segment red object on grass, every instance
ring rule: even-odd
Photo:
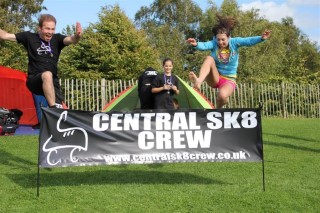
[[[34,125],[38,123],[35,107],[33,99],[32,94],[26,86],[27,74],[21,71],[13,69],[6,67],[0,66],[0,106],[9,109],[17,109],[22,110],[23,114],[18,124],[29,125]]]

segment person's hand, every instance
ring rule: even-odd
[[[70,36],[65,37],[63,41],[63,42],[65,45],[76,44],[79,42],[83,32],[82,33],[82,28],[80,23],[78,22],[77,21],[74,34]]]
[[[165,89],[163,90],[170,90],[171,88],[171,86],[167,84],[164,84],[163,88]]]
[[[177,91],[177,87],[174,85],[172,86],[171,87],[171,88],[174,92]]]
[[[193,46],[197,46],[197,42],[196,39],[192,38],[188,38],[186,41]]]
[[[271,30],[266,30],[262,33],[261,37],[264,41],[265,40],[269,38],[271,34]]]
[[[78,21],[76,24],[75,36],[79,38],[81,37],[82,33],[82,27],[80,23]]]

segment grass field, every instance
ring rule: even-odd
[[[77,167],[46,169],[40,169],[41,177],[40,197],[37,197],[37,170],[38,136],[0,136],[0,212],[140,212],[304,212],[320,212],[320,119],[263,119],[263,131],[265,166],[266,192],[262,188],[262,163],[237,163],[233,162],[215,163],[188,163],[137,165],[109,166]]]

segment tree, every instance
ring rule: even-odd
[[[31,19],[35,16],[43,9],[46,9],[42,5],[43,0],[31,0],[27,1],[23,0],[0,0],[0,28],[8,32],[12,33],[16,33],[21,31],[27,28],[31,29],[34,28],[34,23]],[[25,71],[27,70],[27,62],[28,64],[27,54],[23,47],[12,42],[7,42],[1,41],[0,44],[1,53],[0,58],[0,63],[1,65]]]
[[[11,32],[17,32],[22,30],[26,27],[32,28],[34,25],[32,18],[43,9],[46,9],[42,5],[43,0],[27,0],[29,1],[21,0],[2,0],[0,3],[0,28],[5,29]]]
[[[184,58],[184,54],[186,49],[186,45],[184,37],[184,34],[177,29],[176,28],[172,28],[168,25],[165,24],[158,27],[150,28],[148,33],[150,37],[150,40],[155,49],[157,49],[159,53],[160,59],[162,61],[166,58],[170,58],[173,60],[174,64],[173,63],[174,68],[173,72],[178,75],[184,75],[188,73],[184,72],[183,71],[183,67],[185,63]]]
[[[157,51],[150,46],[143,30],[137,30],[133,24],[121,9],[117,5],[113,7],[111,6],[103,7],[99,15],[99,21],[96,23],[91,25],[86,29],[84,31],[83,37],[79,43],[68,50],[63,52],[61,58],[61,65],[60,67],[65,76],[81,76],[85,72],[89,73],[91,76],[98,73],[102,74],[106,79],[128,79],[137,78],[145,68],[151,66],[156,69],[160,67]]]
[[[201,8],[191,0],[156,0],[148,7],[143,7],[136,13],[135,17],[135,21],[137,25],[144,29],[148,32],[149,27],[157,27],[167,25],[171,28],[177,29],[185,35],[194,36],[194,34],[199,27],[199,23],[202,12]]]
[[[186,64],[186,56],[189,51],[188,47],[185,41],[187,37],[192,37],[198,34],[200,20],[202,12],[201,8],[197,4],[190,0],[156,0],[148,7],[143,7],[135,14],[135,22],[137,25],[145,30],[155,49],[159,51],[161,60],[170,57],[174,62],[174,73],[181,76],[187,76],[187,72],[184,72],[184,68]]]

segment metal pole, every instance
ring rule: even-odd
[[[265,172],[264,157],[263,144],[262,129],[262,123],[261,112],[263,107],[263,103],[261,102],[260,101],[259,106],[260,119],[260,131],[259,129],[260,135],[261,146],[262,154],[262,177],[263,191],[265,191]]]

